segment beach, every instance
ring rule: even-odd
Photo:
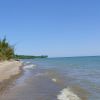
[[[0,91],[1,93],[3,89],[4,91],[4,87],[5,89],[7,85],[11,82],[12,82],[13,79],[17,77],[17,76],[21,74],[21,69],[22,63],[19,61],[11,60],[13,61],[4,61],[0,62]]]
[[[100,76],[100,57],[64,57],[62,58],[55,58],[35,59],[26,59],[22,60],[23,64],[24,64],[22,68],[23,68],[22,73],[19,77],[13,79],[12,75],[13,76],[19,75],[21,72],[19,68],[21,67],[18,67],[20,62],[14,62],[14,64],[9,62],[10,69],[7,67],[9,70],[10,72],[9,73],[15,71],[16,72],[16,74],[14,73],[10,74],[10,76],[5,78],[10,81],[6,81],[8,86],[2,94],[0,94],[0,100],[100,100]],[[16,69],[17,70],[13,69],[12,68],[12,64],[14,67],[15,63],[17,63],[17,67]],[[8,82],[12,83],[9,86]],[[5,87],[6,86],[6,82],[4,86]],[[13,71],[10,71],[11,70],[11,68]]]

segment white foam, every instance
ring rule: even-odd
[[[54,82],[58,81],[54,78],[51,80]]]
[[[66,88],[61,91],[60,92],[60,93],[57,97],[58,100],[81,100],[81,98],[76,95],[70,88]]]
[[[34,69],[35,67],[35,65],[32,64],[24,66],[24,69]]]
[[[26,64],[30,64],[32,62],[25,62]]]

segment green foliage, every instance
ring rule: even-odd
[[[0,61],[3,60],[9,60],[14,58],[14,48],[7,42],[6,37],[5,38],[0,40]]]
[[[36,56],[24,55],[14,55],[14,47],[9,44],[6,39],[6,37],[2,38],[4,39],[0,39],[0,61],[8,60],[13,59],[17,59],[15,60],[20,59],[28,59],[41,58],[46,58],[49,56],[44,55],[40,56]]]
[[[24,55],[15,55],[15,58],[18,59],[28,59],[41,58],[47,58],[48,56],[47,55],[37,56]]]

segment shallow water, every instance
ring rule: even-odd
[[[9,89],[5,91],[3,95],[0,95],[0,100],[100,100],[100,57],[71,57],[67,58],[54,58],[42,59],[26,60],[22,60],[27,64],[24,68],[24,74],[11,85]],[[28,65],[27,62],[30,62]],[[36,66],[32,65],[35,64]]]

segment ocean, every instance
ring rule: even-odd
[[[24,71],[22,76],[12,83],[14,84],[8,87],[10,88],[8,89],[0,96],[0,100],[100,100],[100,58],[99,56],[95,56],[93,57],[70,57],[48,58],[28,60],[22,60],[24,63]]]

